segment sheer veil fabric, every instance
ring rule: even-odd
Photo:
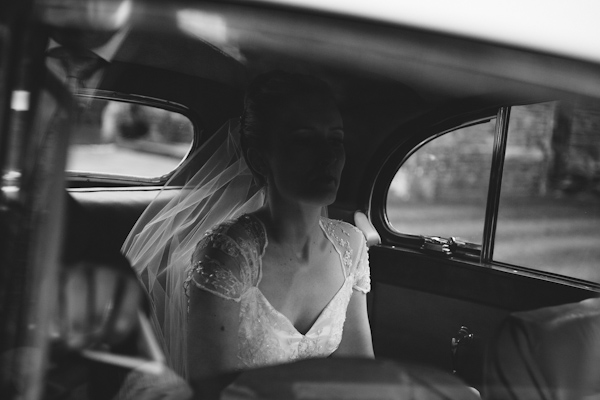
[[[188,303],[183,284],[191,264],[191,257],[196,245],[210,228],[224,221],[258,209],[264,202],[264,190],[255,183],[253,176],[242,155],[239,143],[239,120],[235,119],[227,122],[181,166],[180,171],[188,171],[190,166],[202,165],[198,170],[165,206],[166,199],[172,196],[171,182],[181,182],[181,176],[173,176],[140,217],[124,243],[122,251],[130,261],[148,292],[152,307],[152,321],[155,332],[172,369],[183,377],[187,377],[186,366],[187,342],[187,311]]]

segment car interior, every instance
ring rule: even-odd
[[[162,192],[161,201],[168,202],[186,182],[169,180],[176,170],[181,177],[199,167],[184,163],[220,126],[241,114],[245,85],[257,74],[276,69],[317,75],[332,86],[344,121],[347,160],[336,202],[328,210],[329,217],[351,222],[364,232],[369,248],[372,288],[369,298],[369,315],[377,364],[359,361],[344,365],[307,363],[244,373],[226,393],[229,398],[245,398],[250,387],[263,398],[293,398],[305,392],[332,399],[330,389],[343,398],[412,398],[469,398],[476,391],[482,399],[600,399],[600,282],[494,259],[493,244],[502,223],[497,221],[504,159],[500,150],[516,107],[554,102],[583,104],[596,110],[591,123],[600,128],[600,69],[597,62],[468,37],[300,7],[254,2],[137,2],[94,1],[89,4],[115,6],[125,2],[133,7],[128,20],[116,27],[107,23],[107,10],[91,16],[77,7],[57,18],[52,1],[41,1],[28,23],[40,27],[37,63],[47,78],[30,81],[49,96],[38,96],[40,108],[51,102],[47,98],[69,97],[75,105],[69,142],[50,164],[64,172],[48,196],[65,197],[58,228],[62,260],[103,260],[127,275],[132,272],[120,248],[143,211]],[[488,136],[490,152],[482,198],[481,236],[475,241],[403,231],[403,223],[393,224],[389,200],[401,166],[428,143],[445,134],[483,123],[493,124]],[[125,168],[119,173],[70,168],[74,147],[86,141],[86,118],[104,118],[93,106],[107,100],[126,105],[146,105],[182,116],[191,123],[192,137],[168,170],[143,176]],[[42,367],[42,398],[113,398],[131,369],[49,352],[50,361]],[[71,88],[50,68],[46,48],[56,46],[70,49],[105,50],[116,45],[93,86]],[[140,333],[137,329],[109,350],[116,354],[139,354],[136,340]],[[9,91],[9,64],[20,58],[14,55],[0,68],[1,92]],[[586,196],[587,218],[594,223],[600,218],[600,209]],[[317,388],[289,391],[301,379],[322,383]],[[1,34],[0,54],[13,47],[11,35]],[[458,142],[448,152],[460,153],[470,145]],[[102,165],[114,162],[95,147]],[[393,384],[405,388],[407,392],[386,391]],[[597,130],[590,148],[600,149]],[[426,174],[414,178],[425,189]],[[1,20],[6,33],[16,24]],[[3,111],[4,127],[14,115]],[[40,147],[30,153],[42,158],[45,150]],[[457,197],[468,191],[455,183]],[[145,153],[165,152],[168,145]],[[598,259],[591,253],[591,263],[598,268]],[[334,390],[322,382],[338,382]],[[585,195],[597,201],[592,188]],[[586,252],[581,245],[569,253]],[[447,204],[465,202],[460,196]],[[418,211],[407,210],[405,220]]]

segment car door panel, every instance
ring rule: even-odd
[[[594,296],[594,292],[583,288],[533,276],[475,265],[456,260],[390,246],[373,246],[369,252],[373,289],[370,307],[374,346],[376,354],[406,362],[424,363],[448,371],[456,367],[460,376],[470,384],[479,388],[481,384],[486,346],[502,321],[512,312],[577,301]],[[454,366],[452,355],[452,340],[464,325],[474,337],[459,346]]]

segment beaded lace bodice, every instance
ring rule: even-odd
[[[320,226],[337,251],[345,276],[343,285],[323,310],[309,330],[304,334],[300,333],[288,318],[275,309],[264,296],[259,287],[262,275],[262,257],[268,244],[265,228],[259,220],[247,214],[238,219],[226,222],[209,231],[197,246],[203,248],[212,247],[218,255],[212,258],[206,257],[191,264],[184,286],[187,294],[193,286],[229,300],[240,302],[240,324],[238,334],[238,365],[240,369],[283,363],[311,357],[327,357],[337,349],[341,341],[347,306],[354,289],[366,293],[370,290],[370,280],[367,249],[363,235],[359,230],[345,222],[321,218]]]

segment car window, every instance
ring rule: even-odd
[[[155,178],[163,176],[174,170],[190,150],[194,135],[194,127],[189,118],[180,112],[155,106],[103,98],[80,97],[76,115],[76,121],[69,149],[67,168],[71,176],[79,173],[103,175],[107,174],[133,176],[145,178]]]
[[[400,233],[429,236],[456,237],[471,243],[481,244],[482,240],[485,211],[494,141],[495,119],[455,130],[433,139],[419,148],[405,161],[396,174],[389,188],[386,209],[389,222],[392,228]]]
[[[580,101],[576,102],[556,102],[512,107],[509,128],[494,251],[494,260],[574,277],[596,282],[600,282],[600,181],[600,109],[597,104]]]

